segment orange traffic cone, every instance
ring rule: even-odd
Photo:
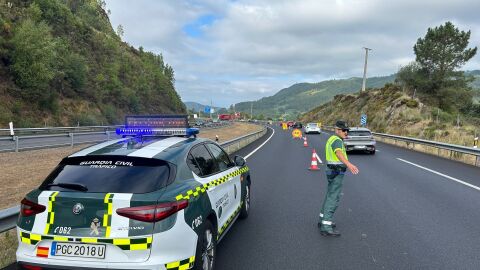
[[[304,147],[308,147],[307,137],[304,137],[304,141],[303,145]]]
[[[314,148],[312,152],[311,167],[310,165],[309,170],[319,170],[318,166],[317,165],[317,157],[318,157],[315,151],[315,150]]]

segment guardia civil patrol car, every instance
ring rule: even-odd
[[[237,218],[245,218],[249,215],[251,181],[248,167],[242,157],[236,156],[233,161],[219,145],[207,139],[195,138],[199,130],[187,128],[187,118],[176,116],[139,116],[126,118],[126,127],[116,131],[124,137],[87,148],[63,159],[39,187],[26,195],[21,204],[21,213],[17,226],[19,245],[16,254],[20,269],[213,269],[215,264],[216,246]]]

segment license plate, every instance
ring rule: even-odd
[[[105,258],[106,246],[105,244],[91,244],[75,243],[53,242],[51,249],[51,255],[54,256],[78,257],[85,258],[90,258],[103,259]]]
[[[365,146],[355,146],[355,148],[361,149],[365,149],[367,147]]]

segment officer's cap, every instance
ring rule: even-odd
[[[337,122],[336,120],[335,127],[336,128],[344,130],[349,131],[349,129],[348,125],[345,121],[339,120]]]

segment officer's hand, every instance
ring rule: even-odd
[[[358,168],[354,165],[352,164],[351,163],[349,167],[348,165],[348,169],[354,174],[358,174],[359,172]]]

